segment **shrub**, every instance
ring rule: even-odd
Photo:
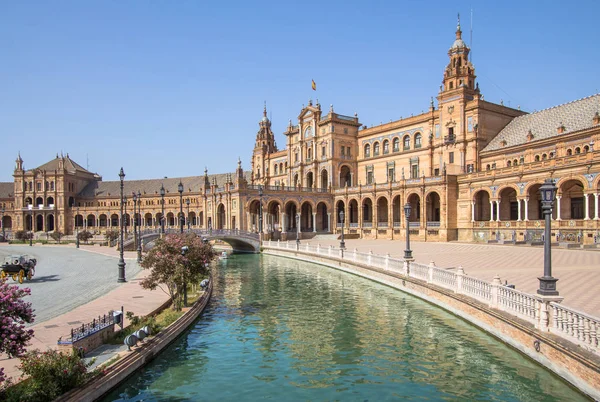
[[[7,392],[7,399],[22,401],[51,401],[68,391],[83,384],[93,374],[88,372],[88,368],[93,364],[93,361],[86,363],[74,350],[71,354],[67,354],[54,350],[49,350],[42,352],[37,350],[26,353],[21,359],[21,363],[20,368],[24,375],[29,376],[29,378],[22,386]]]
[[[25,241],[30,240],[28,239],[33,238],[33,233],[28,231],[20,230],[15,232],[14,236],[16,240]]]
[[[77,236],[79,240],[85,242],[87,245],[88,239],[89,241],[92,237],[93,239],[93,234],[91,232],[87,231],[81,231],[83,232],[79,232]]]
[[[106,240],[110,243],[114,242],[115,241],[119,238],[119,231],[114,229],[106,231],[104,236]]]
[[[60,231],[57,230],[50,234],[50,237],[58,243],[60,244],[62,238],[64,234]]]

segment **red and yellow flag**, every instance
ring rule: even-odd
[[[316,84],[314,80],[312,80],[312,85],[311,83],[312,89],[316,91]]]

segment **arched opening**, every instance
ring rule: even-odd
[[[410,148],[410,137],[409,135],[405,135],[403,139],[403,150],[409,150]]]
[[[349,201],[348,206],[348,211],[346,212],[348,215],[347,220],[349,224],[349,227],[358,227],[359,215],[359,210],[358,201],[354,199],[353,199]]]
[[[264,218],[265,220],[266,228],[268,233],[277,233],[277,237],[273,239],[275,240],[279,238],[278,234],[281,230],[280,218],[281,212],[281,204],[277,201],[272,201],[268,203],[266,210],[265,208],[266,213]]]
[[[393,226],[395,227],[399,227],[401,226],[402,218],[402,205],[399,194],[397,195],[393,198],[392,203],[392,210]]]
[[[298,212],[297,205],[293,202],[289,201],[285,206],[286,222],[286,230],[289,232],[294,232],[297,230],[296,221],[296,216]]]
[[[6,229],[4,230],[8,230],[12,229],[12,220],[10,216],[4,216],[2,219],[2,228]]]
[[[96,219],[94,215],[93,214],[89,214],[86,219],[86,227],[91,228],[95,227],[95,223]]]
[[[137,226],[141,226],[142,221],[141,218],[141,214],[140,214],[136,212],[134,215],[134,225]]]
[[[388,141],[387,139],[383,141],[383,154],[389,154],[389,139]]]
[[[409,219],[409,226],[419,228],[420,226],[420,218],[421,220],[420,212],[421,214],[420,207],[420,195],[412,193],[407,199],[407,203],[411,205],[411,211]]]
[[[41,197],[37,197],[36,200],[36,204],[34,205],[39,206],[43,206],[44,202],[43,203],[43,198]]]
[[[414,137],[414,148],[416,149],[421,148],[422,144],[422,136],[420,133],[416,133]]]
[[[27,197],[25,200],[25,204],[26,206],[31,205],[32,205],[32,199],[31,197]]]
[[[346,214],[345,205],[343,201],[342,200],[338,200],[336,204],[334,221],[336,222],[336,227],[340,228],[344,225],[344,221],[343,223],[341,217],[341,212],[344,212],[344,215]],[[345,221],[347,218],[345,215],[344,218]]]
[[[218,205],[217,210],[216,222],[217,224],[216,229],[225,229],[226,222],[226,218],[225,207],[222,203]]]
[[[364,157],[370,157],[370,148],[371,150],[370,144],[366,144],[364,147]]]
[[[308,172],[306,176],[306,187],[311,188],[313,187],[314,182],[313,178],[313,174],[312,172]]]
[[[322,232],[326,232],[330,231],[330,225],[329,218],[327,210],[327,206],[323,201],[317,204],[316,226],[316,230]]]
[[[373,156],[379,156],[380,152],[380,144],[379,142],[375,142],[373,146]]]
[[[192,226],[197,226],[197,217],[196,213],[192,211],[193,212],[190,212],[188,217],[189,223]]]
[[[162,227],[163,224],[163,216],[160,212],[155,214],[155,222],[156,226],[161,227]],[[165,222],[164,222],[165,225],[167,223]]]
[[[54,215],[53,214],[49,214],[46,219],[46,231],[48,231],[50,232],[55,230],[54,217]]]
[[[125,214],[124,217],[124,229],[127,234],[128,228],[130,225],[131,227],[131,219],[130,214]]]
[[[393,152],[399,152],[400,148],[399,145],[400,141],[398,137],[395,137],[393,140]]]
[[[116,214],[112,214],[111,217],[110,226],[113,227],[119,227],[119,215]]]
[[[377,201],[377,226],[380,227],[384,227],[382,228],[388,227],[388,199],[385,197],[380,197]]]
[[[168,227],[174,227],[175,225],[175,217],[173,213],[172,212],[168,212],[166,215],[166,222]]]
[[[426,218],[427,226],[434,227],[439,227],[441,218],[440,213],[441,210],[440,205],[440,195],[436,192],[432,192],[427,195],[426,200]]]
[[[350,167],[346,165],[345,165],[341,167],[340,172],[340,187],[352,187],[352,177]]]
[[[204,221],[204,215],[203,211],[200,211],[199,216],[199,227],[203,227]]]
[[[298,187],[300,186],[299,179],[299,175],[296,173],[294,176],[294,187]]]
[[[68,205],[69,207],[73,207],[75,203],[74,198],[75,197],[70,196],[68,200]]]
[[[518,209],[519,207],[517,197],[517,193],[515,189],[511,188],[504,188],[499,192],[500,205],[499,218],[501,221],[510,220],[516,221],[518,218]]]
[[[152,227],[153,225],[153,218],[151,213],[146,213],[144,216],[144,226],[148,227]],[[157,222],[161,222],[160,221],[157,216]]]
[[[41,214],[37,214],[39,215],[36,215],[36,231],[43,231],[44,218],[43,217]]]
[[[479,190],[481,191],[476,192],[473,199],[474,199],[475,208],[474,215],[474,221],[488,221],[491,219],[490,198],[489,193],[483,190]]]
[[[560,185],[559,194],[562,196],[560,202],[560,215],[561,219],[569,219],[578,220],[583,219],[587,216],[589,218],[590,216],[589,209],[587,215],[585,209],[584,191],[584,185],[578,180],[574,179],[572,180],[568,180]],[[588,207],[590,209],[593,203],[589,202]],[[556,201],[553,209],[556,210],[557,205]],[[552,213],[555,218],[557,213]],[[540,202],[540,210],[541,208],[541,199]]]
[[[52,207],[54,207],[54,198],[52,197],[48,197],[47,200],[47,206]]]
[[[373,217],[373,203],[371,199],[369,198],[365,198],[362,203],[363,219],[362,226],[365,227],[372,227]]]
[[[33,231],[32,218],[31,214],[27,214],[25,220],[26,224],[25,225],[26,231]]]
[[[106,227],[107,225],[107,215],[105,214],[101,214],[99,217],[99,226],[102,227]]]
[[[325,169],[324,168],[321,172],[321,189],[327,189],[329,185],[328,175],[328,171]]]
[[[313,231],[313,209],[312,205],[308,202],[304,202],[301,207],[300,228],[301,231],[305,231],[309,232]]]

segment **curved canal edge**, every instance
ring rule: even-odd
[[[101,398],[124,381],[138,370],[148,363],[165,348],[173,342],[202,314],[211,298],[213,289],[213,281],[211,277],[207,290],[193,306],[174,322],[162,331],[152,338],[144,342],[143,346],[133,350],[127,355],[104,370],[107,373],[93,379],[82,387],[70,391],[59,398],[54,402],[62,402],[95,401]]]
[[[410,294],[436,305],[460,317],[499,339],[555,373],[585,394],[600,401],[600,357],[592,353],[583,350],[578,346],[550,334],[539,331],[532,324],[503,312],[493,309],[467,296],[460,295],[418,279],[368,266],[363,264],[333,257],[328,257],[308,252],[270,247],[263,244],[263,254],[289,258],[322,265],[366,278]]]

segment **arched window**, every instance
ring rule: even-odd
[[[519,164],[517,159],[514,159],[513,162],[513,166],[518,166],[518,164]]]
[[[534,157],[535,162],[539,162],[540,161],[540,157],[539,155],[535,155],[535,159]]]
[[[486,166],[486,170],[489,171],[490,170],[490,166],[488,163]]]
[[[410,148],[410,136],[406,135],[403,139],[403,149],[405,150],[409,150]]]
[[[274,164],[274,175],[277,175],[278,173],[278,165],[276,164]]]
[[[308,148],[307,157],[309,161],[312,160],[312,148],[310,147]]]
[[[364,156],[366,157],[370,157],[370,144],[366,144],[364,148]]]
[[[590,146],[586,145],[583,147],[584,153],[590,152],[589,151],[589,147]]]
[[[567,151],[567,156],[571,156],[572,155],[572,151],[573,150],[569,149]]]
[[[580,154],[581,152],[581,151],[580,147],[576,147],[575,150],[575,154]]]
[[[510,160],[507,162],[507,167],[511,167],[512,164]]]
[[[389,152],[389,142],[388,140],[384,140],[383,143],[383,154],[388,154]]]
[[[380,153],[380,146],[379,142],[375,142],[373,148],[373,154],[374,156],[378,156]]]
[[[398,152],[399,150],[399,137],[398,139],[397,137],[393,139],[393,152]]]
[[[545,154],[542,154],[542,160],[546,160],[547,158],[547,154],[543,153]]]
[[[50,184],[50,188],[53,192],[55,188],[55,186],[54,181],[53,180]]]
[[[283,174],[284,172],[283,163],[280,163],[279,168],[280,170],[280,174]]]
[[[422,138],[422,137],[420,133],[416,133],[414,137],[414,149],[421,148]]]

